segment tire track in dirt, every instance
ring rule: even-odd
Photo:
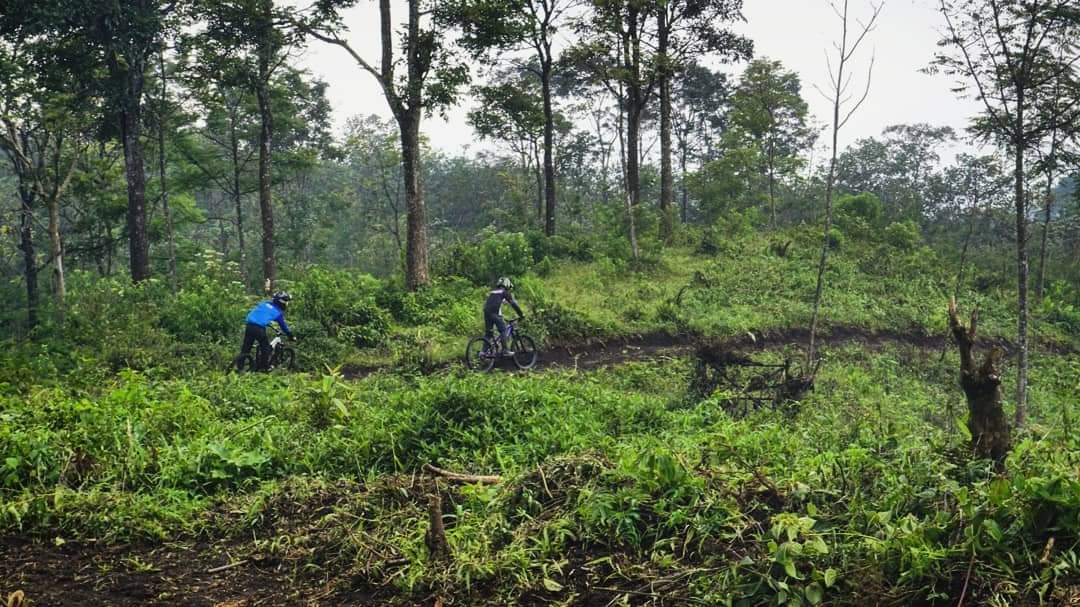
[[[591,369],[665,356],[686,356],[705,343],[724,350],[747,352],[761,351],[788,346],[801,346],[809,341],[809,329],[800,327],[757,333],[750,332],[725,338],[709,338],[685,334],[672,336],[666,333],[654,333],[583,344],[558,345],[542,353],[536,369],[553,368],[566,368]],[[943,335],[931,335],[917,332],[875,331],[853,326],[840,326],[823,335],[819,335],[818,340],[822,346],[860,344],[867,348],[878,349],[886,345],[906,345],[926,350],[943,349],[952,343]],[[1004,342],[988,341],[987,345]]]
[[[533,371],[568,369],[588,370],[665,356],[686,356],[705,343],[726,350],[756,352],[788,346],[802,346],[809,341],[809,329],[805,327],[793,327],[759,332],[750,332],[724,338],[712,338],[691,334],[675,334],[657,332],[609,338],[595,338],[582,342],[555,343],[545,350],[540,351],[538,361]],[[916,330],[907,331],[887,330],[878,331],[854,325],[838,325],[817,337],[821,346],[837,346],[855,344],[874,350],[890,345],[901,345],[929,351],[942,351],[952,347],[951,337],[944,334],[932,334]],[[341,374],[350,379],[360,379],[376,372],[394,370],[388,367],[358,367],[343,369]],[[1077,349],[1069,345],[1043,341],[1038,347],[1050,353],[1066,355],[1078,353]],[[980,347],[1000,346],[1010,356],[1015,350],[1013,343],[1003,338],[987,338],[980,341]],[[495,369],[515,371],[512,361],[500,359]],[[433,366],[428,373],[443,371],[461,361],[454,361]]]

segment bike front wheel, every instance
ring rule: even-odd
[[[282,347],[279,351],[275,353],[275,359],[273,365],[276,368],[282,368],[286,370],[291,371],[295,369],[296,353],[292,348]]]
[[[525,370],[530,369],[536,364],[538,356],[535,344],[532,338],[524,335],[518,335],[513,337],[512,348],[514,354],[513,358],[516,366],[520,369]]]
[[[493,368],[495,361],[495,357],[492,351],[491,343],[486,337],[475,337],[469,341],[466,350],[466,363],[469,369],[476,371],[483,372],[489,371]]]

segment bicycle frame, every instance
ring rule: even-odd
[[[492,340],[492,345],[497,351],[502,349],[503,338],[508,344],[513,336],[515,326],[518,321],[515,319],[507,321],[507,327],[505,331],[499,334],[496,338]]]

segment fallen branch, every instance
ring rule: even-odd
[[[425,464],[423,467],[425,471],[453,482],[491,484],[501,483],[502,479],[500,475],[475,475],[458,473],[439,468],[431,464]]]
[[[699,604],[707,604],[703,601],[693,597],[683,597],[672,595],[669,593],[662,594],[653,592],[647,592],[609,587],[597,586],[592,589],[619,595],[624,595],[644,597],[684,603]],[[618,598],[618,596],[607,604],[612,606]]]
[[[962,607],[964,603],[974,566],[976,555],[974,549],[973,549],[961,593],[956,607]]]
[[[244,565],[248,562],[248,559],[244,559],[221,566],[212,568],[207,570],[207,574],[213,574]]]

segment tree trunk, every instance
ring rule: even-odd
[[[554,236],[556,228],[556,187],[553,155],[554,139],[554,122],[551,98],[551,80],[552,62],[550,56],[550,48],[547,57],[541,55],[541,79],[543,103],[544,121],[543,145],[544,149],[543,169],[544,173],[544,191],[546,212],[545,216],[544,229],[546,236]]]
[[[1037,276],[1036,293],[1036,298],[1039,302],[1043,299],[1045,284],[1045,270],[1047,254],[1048,233],[1054,200],[1053,185],[1053,171],[1048,172],[1048,181],[1045,199],[1046,200],[1044,214],[1041,238],[1039,260],[1039,267]]]
[[[401,133],[403,173],[405,182],[407,219],[406,282],[409,289],[414,290],[429,283],[426,219],[423,197],[421,178],[422,167],[420,153],[419,129],[420,109],[410,111],[399,120]]]
[[[53,262],[53,270],[52,274],[54,291],[57,303],[60,323],[64,323],[66,295],[66,282],[63,261],[63,246],[60,231],[59,200],[59,195],[52,197],[48,203],[50,246],[50,251]]]
[[[643,94],[639,80],[640,72],[640,42],[637,37],[638,13],[632,2],[628,11],[628,33],[625,37],[626,43],[623,50],[625,68],[629,74],[629,81],[627,85],[627,119],[625,152],[627,161],[626,174],[630,205],[636,210],[640,202],[640,170],[639,166],[641,113],[643,106]]]
[[[128,77],[128,85],[124,107],[121,112],[121,131],[124,153],[128,201],[127,223],[129,242],[131,277],[134,282],[140,282],[150,278],[149,238],[147,228],[145,190],[145,176],[144,159],[141,138],[141,99],[143,76],[142,71],[131,66]]]
[[[685,142],[681,145],[680,156],[680,168],[681,176],[680,180],[681,200],[681,222],[684,224],[688,223],[688,200],[687,177],[687,150]]]
[[[533,167],[533,176],[537,187],[536,198],[536,204],[537,222],[538,226],[545,226],[545,206],[544,173],[539,151],[534,139],[530,144],[532,148],[533,156],[531,163]]]
[[[249,279],[247,271],[244,232],[244,222],[240,181],[241,175],[241,169],[239,157],[239,142],[236,130],[236,106],[230,108],[230,122],[229,129],[232,167],[233,171],[233,191],[231,192],[235,208],[239,255],[239,261],[241,274],[246,286],[249,286]]]
[[[260,52],[259,63],[259,82],[256,91],[260,115],[259,154],[259,198],[262,229],[262,259],[264,287],[267,291],[273,290],[276,280],[276,263],[274,247],[274,226],[271,185],[271,146],[273,123],[268,87],[270,59],[266,52]]]
[[[1017,257],[1018,295],[1018,337],[1017,342],[1018,358],[1016,408],[1015,415],[1015,425],[1017,429],[1022,428],[1026,420],[1026,396],[1028,353],[1027,335],[1028,317],[1028,279],[1029,267],[1027,247],[1027,216],[1024,183],[1024,154],[1026,150],[1024,138],[1024,95],[1021,89],[1017,101],[1016,123],[1014,144],[1015,164],[1015,174]]]
[[[968,230],[963,243],[960,255],[959,264],[954,291],[954,299],[958,297],[963,281],[966,265],[967,255],[971,239],[974,233],[976,221],[978,217],[979,205],[979,194],[978,183],[973,188],[973,202],[970,213]]]
[[[429,551],[430,557],[434,560],[446,559],[451,555],[446,535],[443,517],[441,496],[436,485],[435,491],[428,496],[428,506],[429,528],[425,537],[425,542]]]
[[[632,257],[636,262],[639,258],[639,250],[636,231],[635,206],[632,199],[630,180],[629,162],[631,157],[636,158],[636,151],[632,151],[627,145],[624,139],[623,118],[625,112],[620,108],[619,115],[619,125],[618,132],[620,144],[620,162],[622,170],[624,185],[624,197],[629,227],[629,237],[631,246]]]
[[[770,227],[775,230],[777,222],[776,217],[775,182],[775,154],[771,143],[767,154],[768,170],[767,176],[770,206]]]
[[[19,192],[20,198],[19,228],[20,240],[19,248],[23,251],[24,267],[24,279],[26,283],[27,305],[27,331],[32,331],[38,324],[39,295],[38,290],[38,270],[36,250],[34,245],[33,232],[34,219],[33,214],[33,208],[34,194],[20,184]]]
[[[159,52],[159,59],[161,86],[161,92],[158,122],[159,173],[162,205],[165,219],[168,250],[168,259],[171,287],[174,294],[178,289],[177,264],[173,224],[169,201],[166,174],[165,129],[167,93],[167,77],[165,67],[164,50]]]
[[[666,242],[670,242],[674,232],[673,203],[672,142],[671,73],[670,59],[668,55],[670,29],[667,22],[667,3],[661,3],[657,10],[657,20],[659,43],[658,49],[661,66],[659,81],[660,99],[661,181],[660,212],[661,218],[661,237]]]
[[[406,62],[408,74],[406,84],[405,103],[395,94],[387,94],[401,132],[403,176],[405,181],[407,222],[406,279],[407,288],[414,291],[430,282],[428,271],[428,242],[422,184],[422,163],[419,130],[423,109],[423,83],[425,70],[421,44],[419,0],[408,0],[408,29],[406,37]],[[394,86],[392,78],[391,22],[389,0],[380,0],[383,79],[388,91]]]
[[[976,337],[977,311],[972,313],[970,327],[964,328],[959,319],[955,299],[951,299],[948,308],[950,328],[960,353],[961,371],[960,383],[966,397],[969,411],[968,427],[972,438],[972,451],[978,457],[992,459],[1001,468],[1010,448],[1010,431],[1001,402],[1001,375],[997,366],[1003,355],[1003,351],[995,346],[986,356],[982,365],[976,365],[972,351]]]

